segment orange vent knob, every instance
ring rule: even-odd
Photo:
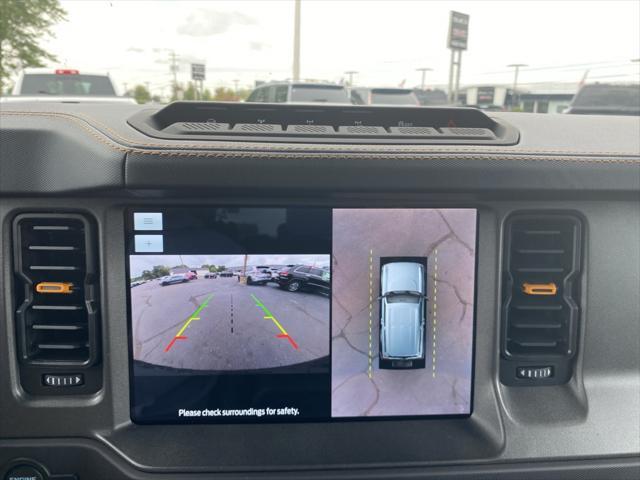
[[[73,284],[66,282],[39,282],[35,288],[37,293],[48,294],[69,294],[73,293]]]

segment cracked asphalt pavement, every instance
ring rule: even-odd
[[[161,366],[200,370],[248,370],[286,366],[313,360],[329,355],[329,298],[320,294],[301,292],[292,293],[281,289],[271,283],[264,286],[248,286],[240,284],[235,278],[200,279],[163,287],[155,280],[131,289],[133,345],[134,359]],[[254,296],[264,305],[277,321],[265,317],[265,311],[255,303]],[[188,321],[188,326],[181,335],[187,338],[177,340],[168,348],[171,342]],[[197,315],[193,315],[210,295],[210,299]],[[286,331],[292,342],[282,332],[276,322]]]
[[[462,414],[469,412],[471,391],[476,228],[476,211],[471,209],[366,209],[340,209],[334,211],[332,274],[332,416],[341,417]],[[389,256],[428,256],[426,368],[413,370],[379,370],[378,365],[379,341],[379,311],[377,299],[379,292],[379,258]],[[371,343],[370,338],[369,266],[371,260],[372,265],[373,301],[371,305]]]

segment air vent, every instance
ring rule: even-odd
[[[576,351],[579,320],[582,228],[580,220],[573,214],[519,214],[511,217],[506,224],[503,281],[502,342],[502,355],[501,380],[506,384],[555,383],[564,383],[570,378],[572,361]]]
[[[16,323],[19,353],[21,362],[27,365],[47,367],[89,367],[98,360],[98,293],[97,256],[92,225],[84,216],[72,214],[22,214],[14,220],[14,249]]]

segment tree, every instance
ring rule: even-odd
[[[148,89],[143,85],[138,84],[134,88],[132,94],[137,103],[141,104],[151,102],[151,95]]]
[[[44,67],[46,61],[57,61],[57,57],[38,45],[43,37],[52,37],[51,27],[55,24],[66,19],[66,12],[60,5],[58,0],[0,0],[0,53],[0,91],[2,91],[10,76],[20,69],[30,67]]]
[[[166,276],[170,274],[170,269],[165,266],[158,265],[153,267],[151,271],[145,269],[142,273],[142,279],[149,280]]]
[[[221,87],[217,87],[215,90],[213,100],[218,101],[236,101],[236,97],[235,93],[231,88]]]
[[[198,93],[195,86],[193,82],[189,82],[186,89],[184,90],[183,97],[184,100],[196,100],[197,98],[197,93]]]

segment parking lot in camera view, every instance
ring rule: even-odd
[[[455,414],[469,413],[471,388],[476,228],[476,212],[470,209],[444,209],[416,210],[376,209],[362,210],[340,209],[334,211],[333,230],[332,288],[332,415],[339,417]],[[378,305],[380,258],[399,256],[428,257],[426,344],[426,368],[410,370],[381,370],[378,366],[379,344],[379,309]]]
[[[289,292],[272,283],[248,286],[240,283],[236,276],[211,279],[199,278],[191,281],[162,287],[157,279],[131,289],[133,345],[134,359],[157,365],[178,368],[202,370],[248,370],[279,367],[310,361],[329,355],[329,298],[316,293]]]

